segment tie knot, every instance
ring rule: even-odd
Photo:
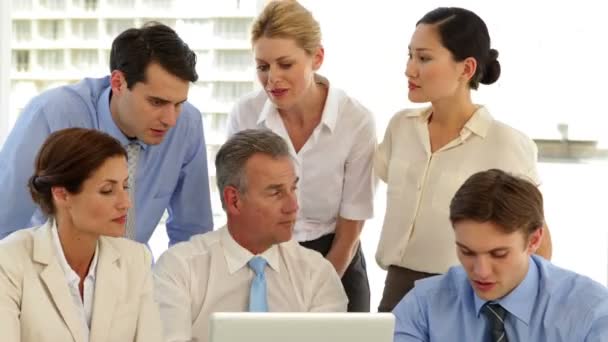
[[[256,273],[256,275],[264,274],[264,270],[267,263],[267,262],[264,258],[259,256],[255,256],[248,262],[248,266]]]
[[[490,320],[491,321],[498,321],[502,324],[504,324],[504,320],[507,313],[507,310],[503,308],[500,304],[494,303],[490,303],[488,302],[483,306],[482,311]]]

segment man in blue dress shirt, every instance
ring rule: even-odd
[[[453,267],[445,274],[416,282],[415,288],[403,298],[393,312],[396,317],[394,340],[399,342],[420,341],[476,341],[593,342],[608,341],[608,289],[588,278],[557,267],[544,259],[533,254],[542,240],[544,216],[542,195],[534,184],[496,169],[474,174],[457,191],[450,205],[450,219],[454,229],[457,252],[462,266]]]
[[[143,242],[148,241],[164,212],[168,208],[167,231],[171,244],[189,239],[192,235],[209,231],[213,226],[209,190],[206,151],[201,114],[187,99],[190,83],[197,80],[196,55],[171,28],[159,23],[149,23],[140,28],[131,28],[120,34],[113,42],[110,57],[111,75],[99,79],[87,78],[76,84],[52,89],[32,99],[22,112],[0,153],[0,239],[16,230],[42,224],[46,219],[32,201],[27,189],[27,180],[32,175],[35,156],[42,143],[51,132],[70,127],[84,127],[104,131],[120,141],[128,149],[135,190],[132,199],[135,214],[132,221],[130,238]]]

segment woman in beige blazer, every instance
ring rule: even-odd
[[[127,214],[130,204],[127,183],[128,174],[126,152],[117,140],[99,131],[71,127],[51,134],[39,151],[35,164],[35,171],[28,184],[32,197],[49,219],[45,225],[18,231],[0,241],[0,333],[2,342],[35,341],[89,341],[93,342],[114,341],[161,341],[159,310],[153,300],[151,277],[151,255],[145,246],[123,238]]]

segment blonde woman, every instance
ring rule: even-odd
[[[364,257],[360,249],[359,236],[365,220],[373,216],[373,188],[372,163],[376,140],[374,120],[370,112],[343,91],[331,85],[328,79],[318,74],[324,58],[320,27],[309,11],[295,1],[270,1],[254,23],[251,39],[261,90],[247,95],[238,101],[230,115],[228,135],[250,128],[264,128],[272,130],[286,140],[299,177],[299,197],[300,209],[294,229],[294,238],[304,246],[318,251],[330,261],[341,278],[349,300],[348,311],[369,311],[369,288]]]

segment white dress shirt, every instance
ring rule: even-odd
[[[71,267],[68,263],[59,239],[56,223],[53,219],[52,230],[51,228],[53,243],[58,262],[65,275],[66,282],[68,285],[70,294],[74,304],[74,308],[81,323],[82,329],[87,341],[89,341],[94,294],[95,292],[95,281],[98,256],[98,243],[96,247],[95,253],[83,285],[83,295],[81,299],[79,288],[80,277]]]
[[[209,315],[214,312],[248,312],[250,284],[255,274],[246,264],[254,255],[237,243],[230,234],[228,228],[224,227],[212,232],[194,236],[187,242],[176,244],[163,253],[154,267],[155,296],[160,308],[166,342],[189,341],[207,341]],[[318,253],[300,246],[294,239],[274,246],[260,255],[268,261],[265,275],[267,284],[268,306],[270,312],[345,312],[348,301],[340,280],[331,264]]]
[[[377,263],[383,268],[394,265],[429,273],[445,273],[450,266],[458,265],[453,229],[449,220],[449,205],[456,191],[468,177],[475,173],[493,168],[501,169],[519,176],[526,177],[535,183],[539,184],[536,166],[537,148],[533,141],[522,133],[494,119],[484,107],[480,106],[466,124],[457,138],[431,154],[428,120],[431,108],[400,111],[391,119],[382,142],[376,152],[374,165],[376,174],[387,183],[387,203],[383,228],[376,256]]]
[[[249,94],[239,100],[231,112],[228,125],[228,136],[246,129],[267,128],[284,138],[289,147],[296,166],[296,172],[300,176],[298,197],[300,208],[294,230],[294,238],[298,241],[309,241],[334,232],[338,216],[352,220],[364,220],[373,217],[373,199],[374,189],[373,166],[373,155],[377,142],[374,119],[369,111],[343,91],[331,86],[325,77],[316,74],[315,82],[323,84],[328,88],[328,92],[320,123],[300,150],[296,152],[278,111],[263,90]]]

